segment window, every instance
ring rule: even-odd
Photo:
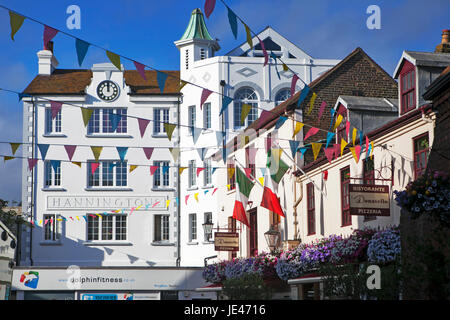
[[[207,58],[206,55],[206,50],[204,48],[200,48],[200,59],[203,60]]]
[[[61,186],[61,162],[56,160],[52,166],[51,161],[47,160],[45,161],[44,162],[44,175],[45,173],[44,181],[45,187],[60,186]]]
[[[169,109],[157,108],[155,109],[154,110],[154,131],[153,129],[154,134],[158,134],[165,133],[165,129],[163,123],[168,123],[169,121]]]
[[[52,112],[51,108],[46,108],[45,111],[45,134],[57,133],[61,133],[61,115],[62,111],[61,110],[59,111],[54,119],[52,119]]]
[[[127,161],[122,162],[120,161],[115,161],[110,160],[106,161],[100,161],[98,166],[93,175],[91,167],[96,162],[92,161],[88,161],[88,167],[87,165],[88,175],[88,187],[122,187],[127,186]]]
[[[126,215],[100,215],[100,217],[96,215],[88,214],[87,217],[87,241],[96,241],[100,240],[109,241],[119,241],[127,239],[127,230]]]
[[[168,187],[169,185],[169,162],[167,161],[155,161],[153,166],[157,166],[157,168],[154,174],[154,187]]]
[[[246,167],[249,169],[251,177],[254,177],[250,179],[252,179],[256,176],[255,167],[255,160],[254,156],[250,154],[251,150],[254,151],[254,145],[251,146],[247,147],[245,150],[246,163]]]
[[[211,129],[211,103],[205,103],[203,106],[203,128],[206,129]]]
[[[258,98],[255,92],[250,88],[243,88],[238,90],[234,97],[234,128],[237,129],[248,126],[256,120],[258,116]],[[243,124],[241,124],[241,120],[242,106],[243,104],[247,104],[252,106],[248,115],[245,120]]]
[[[189,184],[189,188],[196,186],[196,165],[195,160],[191,160],[189,161],[188,174]]]
[[[189,68],[189,50],[185,50],[185,67],[187,71]]]
[[[43,215],[44,233],[44,241],[53,242],[59,241],[61,237],[62,221],[61,221],[57,219],[61,219],[59,215],[53,214],[45,214]]]
[[[211,158],[209,158],[204,160],[204,186],[208,186],[212,184],[212,171],[211,162]]]
[[[93,108],[93,112],[88,124],[87,131],[89,135],[97,133],[127,133],[127,108]],[[111,114],[120,115],[121,118],[114,131],[113,129],[111,120],[112,118]]]
[[[400,81],[401,99],[400,104],[401,102],[401,112],[404,113],[409,111],[415,108],[415,69],[413,64],[406,62],[404,66],[400,75]]]
[[[425,172],[427,165],[428,158],[429,152],[429,145],[428,132],[417,137],[413,138],[414,158],[414,176],[416,180],[419,177]]]
[[[154,242],[165,242],[169,241],[169,216],[167,215],[155,215],[154,218]]]
[[[236,219],[231,216],[229,217],[228,218],[228,232],[232,232],[235,233],[237,229],[236,223]],[[237,252],[235,251],[230,251],[228,255],[228,260],[230,260],[236,257],[237,256]]]
[[[189,242],[192,242],[197,239],[197,218],[195,213],[193,214],[189,214]]]
[[[280,104],[291,97],[291,95],[290,88],[285,88],[278,91],[278,92],[275,97],[275,105],[279,105]]]
[[[373,158],[367,158],[363,160],[363,184],[369,184],[374,185],[375,183],[375,177],[374,162]],[[364,221],[369,221],[376,220],[376,216],[365,215],[364,217]]]
[[[188,107],[188,121],[191,131],[192,129],[193,130],[196,125],[196,106],[194,105]],[[189,132],[191,133],[193,131]]]
[[[351,219],[349,201],[349,195],[350,173],[350,169],[351,168],[347,167],[341,170],[341,211],[342,209],[341,217],[341,221],[342,227],[351,225],[352,222]]]
[[[211,222],[212,222],[212,213],[210,212],[205,212],[204,215],[204,223]],[[212,237],[212,229],[211,232],[206,232],[206,230],[204,230],[204,241],[210,241]]]
[[[315,202],[314,187],[313,183],[308,183],[307,186],[307,233],[308,235],[312,235],[316,233],[315,228]]]
[[[230,190],[234,190],[236,186],[235,185],[235,168],[234,163],[228,163],[227,165],[227,169],[228,185],[230,185]]]
[[[253,209],[249,212],[249,222],[250,226],[249,235],[249,256],[252,257],[256,256],[258,253],[258,242],[257,221],[257,208]]]

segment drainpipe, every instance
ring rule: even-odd
[[[298,240],[299,239],[298,232],[297,210],[297,208],[298,206],[302,200],[303,196],[303,185],[300,178],[299,177],[295,177],[294,182],[294,207],[293,205],[294,213],[294,240]],[[300,195],[298,200],[295,200],[296,196],[296,184],[299,183],[300,185]]]
[[[180,192],[181,188],[180,181],[180,176],[179,171],[181,156],[181,152],[180,150],[178,158],[177,175],[177,195],[178,199],[177,208],[177,252],[176,267],[180,267],[181,257],[181,237],[180,233],[181,229],[180,222],[181,214],[181,210],[180,205],[181,207]],[[180,129],[181,131],[180,122],[180,96],[178,96],[177,112],[178,138],[178,147],[180,147],[180,142],[181,136]]]

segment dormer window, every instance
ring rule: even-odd
[[[415,70],[414,65],[407,61],[406,61],[404,66],[400,74],[400,94],[401,112],[402,114],[414,109],[415,109],[416,105],[415,88]]]
[[[203,48],[201,48],[200,51],[200,59],[203,60],[207,58],[206,55],[206,50]]]

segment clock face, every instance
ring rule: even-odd
[[[98,85],[97,89],[97,93],[100,98],[105,101],[113,101],[118,97],[119,93],[119,88],[117,84],[109,80],[105,80],[107,81],[103,81]]]

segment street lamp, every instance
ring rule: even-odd
[[[277,246],[279,240],[280,234],[280,232],[274,228],[273,224],[268,231],[264,233],[265,238],[269,248],[270,248],[271,252],[272,253],[273,253]]]
[[[212,234],[213,225],[212,221],[208,219],[207,221],[202,224],[202,225],[204,229],[205,235],[207,235],[207,240],[208,242]]]

